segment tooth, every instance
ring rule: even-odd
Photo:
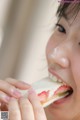
[[[53,79],[53,75],[51,74],[49,74],[49,76],[52,80]]]
[[[58,80],[57,78],[57,82],[60,82]]]
[[[62,80],[60,79],[57,80],[61,83],[62,83]]]
[[[65,84],[67,83],[63,82],[64,85],[67,85]]]
[[[63,82],[59,79],[58,81],[57,77],[53,76],[50,72],[49,75],[50,79],[54,81],[54,82],[58,82],[62,83]]]
[[[51,73],[50,76],[51,80],[53,78]]]
[[[53,75],[51,73],[51,77],[53,80]]]
[[[53,81],[57,82],[58,81],[56,77],[54,75],[53,80]]]
[[[49,76],[52,81],[53,79],[53,77],[51,73],[50,72]]]
[[[51,74],[49,72],[49,76],[51,79]]]
[[[50,77],[52,77],[52,74],[50,72]]]

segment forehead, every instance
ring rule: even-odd
[[[71,24],[75,22],[79,22],[80,20],[80,3],[72,3],[70,4],[69,4],[68,8],[64,10],[63,15],[62,16],[66,18],[70,23]]]
[[[77,15],[80,10],[80,3],[77,3],[73,2],[71,3],[67,4],[69,3],[60,4],[59,8],[58,6],[57,14],[56,14],[58,17],[58,21],[56,22],[60,22],[59,21],[63,16],[66,20],[71,21],[73,22],[77,16]]]
[[[77,15],[73,17],[68,20],[67,20],[70,24],[71,25],[76,24],[80,24],[80,11],[76,14]]]
[[[68,19],[63,16],[64,20],[65,18],[68,23],[70,27],[71,26],[75,25],[79,27],[80,27],[80,11],[79,10],[77,14],[76,15],[76,16],[71,17]]]

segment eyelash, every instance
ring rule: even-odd
[[[56,27],[59,27],[57,28],[59,32],[64,33],[66,33],[66,31],[64,27],[60,24],[58,24],[57,22]],[[79,45],[80,47],[80,42],[78,43]]]
[[[66,33],[66,31],[64,27],[60,24],[56,24],[56,27],[58,27],[58,31],[64,33]]]

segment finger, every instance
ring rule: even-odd
[[[28,99],[25,97],[21,98],[20,98],[19,102],[22,115],[22,120],[36,120],[34,118],[34,114],[32,106]]]
[[[1,91],[0,92],[0,102],[8,103],[10,99],[10,97],[5,93]]]
[[[1,80],[0,81],[0,90],[9,95],[10,96],[12,96],[18,98],[22,96],[20,92],[13,86],[8,83],[8,82]]]
[[[8,106],[9,114],[9,120],[21,120],[21,116],[19,107],[18,100],[14,98],[11,98],[11,99]]]
[[[7,78],[6,81],[17,88],[24,90],[28,89],[32,86],[30,85],[29,84],[22,81],[16,80],[11,78]]]
[[[38,97],[33,89],[30,89],[28,92],[28,97],[33,107],[34,112],[35,116],[35,120],[47,120],[44,110],[40,102]]]

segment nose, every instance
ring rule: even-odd
[[[50,62],[51,66],[53,64],[63,68],[65,68],[69,67],[70,63],[68,55],[68,51],[63,47],[62,46],[58,46],[54,48],[51,52],[48,57],[49,57]]]

